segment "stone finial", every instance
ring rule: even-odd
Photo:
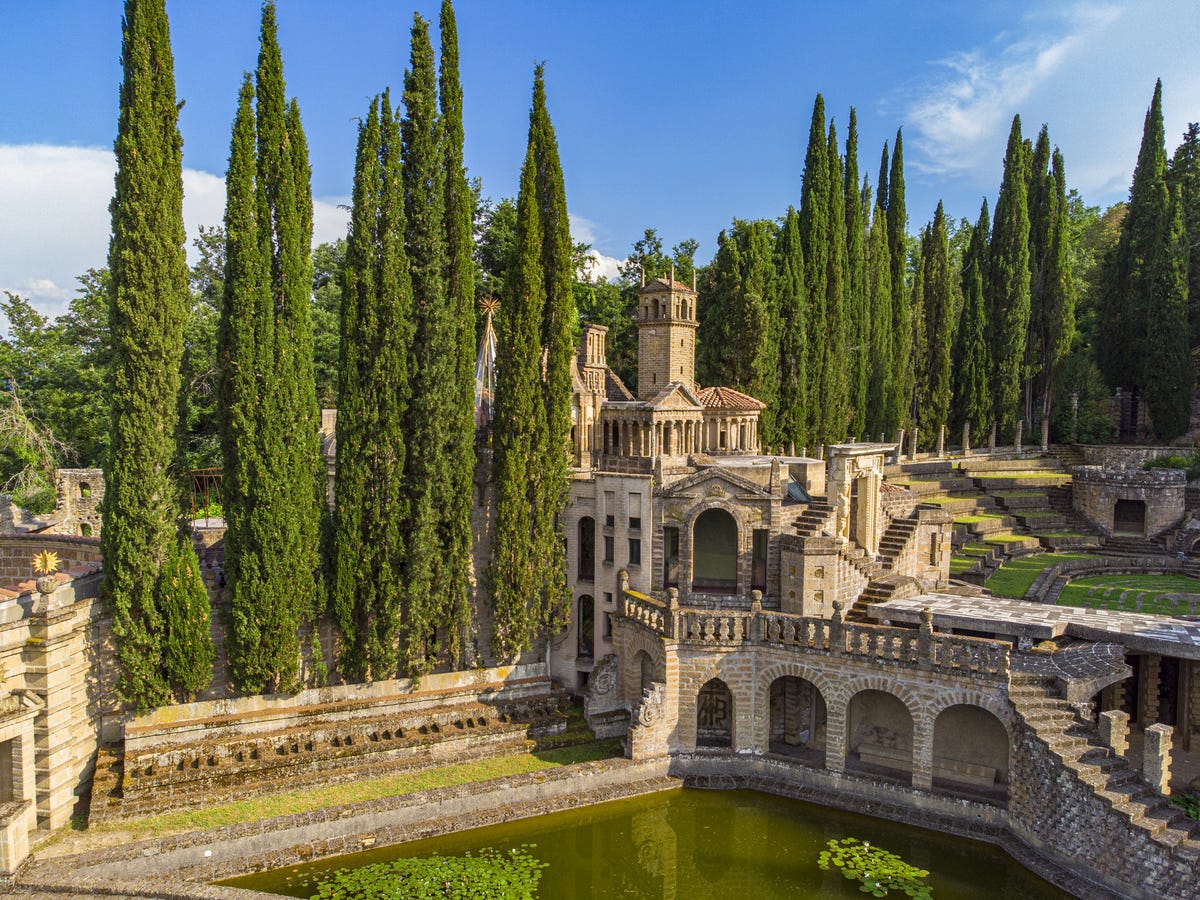
[[[679,606],[679,592],[677,587],[669,587],[667,591],[668,609],[672,611],[678,610]]]
[[[751,612],[758,615],[762,610],[762,591],[756,589],[751,591]]]
[[[921,610],[920,617],[920,627],[923,632],[932,634],[933,629],[933,620],[934,616],[931,607],[926,606]]]
[[[1146,727],[1144,734],[1144,747],[1143,770],[1145,776],[1155,790],[1164,795],[1170,795],[1170,777],[1172,738],[1173,730],[1171,726],[1159,723]]]
[[[624,593],[628,591],[630,586],[630,580],[628,571],[625,568],[618,571],[618,582],[620,591]]]
[[[1128,748],[1128,730],[1129,714],[1121,710],[1114,709],[1101,712],[1099,718],[1099,730],[1103,739],[1117,756],[1125,756]]]

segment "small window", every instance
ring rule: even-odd
[[[629,525],[630,529],[635,530],[640,530],[641,525],[641,521],[640,517],[631,517],[629,521]]]
[[[91,495],[91,487],[89,483],[84,482],[80,482],[78,486],[79,490],[79,494],[81,498],[89,498]]]
[[[641,540],[636,538],[629,538],[629,565],[641,565]]]
[[[613,635],[612,628],[612,617],[611,613],[605,612],[603,615],[603,638],[611,640]]]
[[[604,598],[604,602],[608,604],[612,604],[614,600],[614,596],[612,592],[604,592],[603,596]]]
[[[604,537],[604,562],[611,563],[614,561],[614,537],[610,535]]]
[[[609,528],[613,527],[615,523],[615,518],[613,514],[608,514],[605,518],[605,526]]]
[[[663,558],[663,580],[664,588],[679,587],[679,529],[675,527],[663,527],[663,536],[664,553]]]

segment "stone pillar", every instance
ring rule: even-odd
[[[1019,419],[1017,423],[1015,438],[1014,443],[1015,448],[1019,453],[1022,449],[1023,439],[1023,419]]]
[[[918,446],[918,435],[919,429],[914,426],[911,435],[911,447],[909,456],[910,460],[916,461]]]
[[[844,773],[846,756],[848,723],[847,718],[849,698],[839,692],[837,696],[826,698],[827,706],[825,764],[825,768],[832,773],[839,774]]]
[[[1125,756],[1128,748],[1128,714],[1121,710],[1108,710],[1100,713],[1099,722],[1099,730],[1102,738],[1117,756]]]
[[[1169,725],[1155,724],[1146,728],[1144,733],[1145,741],[1144,746],[1143,773],[1154,789],[1161,794],[1170,795],[1170,785],[1171,751],[1173,730]]]
[[[997,438],[997,423],[993,421],[989,437],[988,446],[988,453],[995,453]]]
[[[1138,705],[1140,712],[1140,719],[1143,726],[1150,725],[1158,722],[1159,714],[1159,694],[1161,663],[1161,656],[1152,654],[1142,656],[1141,665],[1141,676],[1140,680],[1141,694]]]
[[[944,457],[946,427],[944,424],[940,426],[938,439],[937,442],[937,456],[939,459]]]
[[[918,667],[924,670],[934,669],[933,614],[931,607],[924,607],[920,614],[920,621],[918,637]]]
[[[836,598],[833,602],[834,610],[830,621],[829,634],[829,648],[831,652],[840,653],[845,652],[845,632],[843,616],[844,602]]]
[[[1045,453],[1048,452],[1049,444],[1049,418],[1043,417],[1041,424],[1041,441],[1040,446],[1041,452]]]
[[[970,454],[970,421],[964,423],[962,435],[962,452],[964,456]]]
[[[857,478],[858,490],[855,540],[873,557],[878,553],[881,534],[879,507],[879,498],[881,477],[878,472],[871,471]]]
[[[914,716],[913,725],[912,770],[911,786],[917,790],[932,791],[933,763],[933,721],[925,714]]]
[[[902,461],[904,444],[905,430],[902,428],[897,430],[895,442],[896,446],[895,454],[893,459],[893,463],[898,464]]]

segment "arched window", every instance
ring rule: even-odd
[[[594,581],[595,565],[595,523],[593,518],[589,516],[581,518],[578,528],[578,567],[577,576],[578,580]]]
[[[594,598],[590,595],[582,595],[577,601],[577,653],[579,657],[589,658],[593,657],[594,639]]]
[[[706,511],[697,518],[693,531],[693,591],[728,594],[737,592],[737,555],[738,535],[736,522],[730,513],[720,508],[714,508]]]
[[[732,747],[733,702],[731,694],[727,686],[722,680],[715,678],[709,681],[700,689],[697,699],[697,738],[696,743],[698,747]]]

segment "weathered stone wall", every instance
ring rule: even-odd
[[[1144,538],[1153,538],[1177,524],[1184,514],[1185,506],[1186,474],[1180,469],[1112,469],[1095,466],[1078,466],[1073,471],[1073,504],[1075,510],[1090,521],[1104,534],[1112,534],[1114,527],[1114,510],[1118,500],[1140,501],[1145,504]]]
[[[1165,447],[1161,445],[1148,446],[1126,445],[1100,445],[1078,444],[1074,446],[1082,456],[1086,465],[1113,468],[1141,470],[1145,462],[1165,456],[1180,455],[1186,451],[1176,448]]]
[[[65,571],[100,561],[99,538],[91,538],[37,534],[0,534],[0,587],[11,588],[34,579],[32,564],[33,557],[43,551],[51,551],[58,555],[61,570]]]

